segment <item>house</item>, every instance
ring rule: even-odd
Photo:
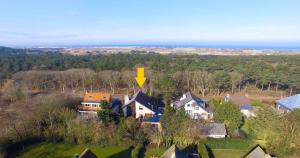
[[[130,98],[126,95],[124,100],[125,104],[122,107],[123,113],[124,111],[124,116],[132,116],[136,118],[140,118],[140,117],[144,118],[145,117],[149,117],[162,114],[164,105],[162,101],[152,98],[149,97],[141,91],[137,92],[132,98]]]
[[[275,158],[277,157],[273,157],[265,152],[260,145],[257,145],[249,151],[243,158]]]
[[[176,145],[173,145],[169,148],[168,148],[166,152],[164,152],[160,158],[188,158],[186,153],[185,153],[179,149]]]
[[[227,134],[226,128],[224,123],[210,123],[202,125],[200,127],[201,134],[202,132],[204,136],[211,138],[224,138],[228,135]]]
[[[224,101],[227,102],[231,102],[237,105],[238,106],[239,106],[241,112],[245,118],[248,118],[252,116],[255,116],[255,112],[256,110],[251,104],[251,103],[250,99],[246,96],[230,96],[228,93],[227,96],[224,97]]]
[[[82,114],[86,114],[97,115],[97,111],[103,109],[103,105],[101,104],[105,103],[103,102],[110,103],[111,99],[111,97],[110,93],[100,92],[96,92],[98,93],[85,93],[85,94],[81,103],[82,104],[78,106],[78,112]]]
[[[188,115],[189,114],[191,118],[196,119],[211,119],[213,116],[212,109],[201,99],[197,97],[190,92],[186,92],[188,93],[183,94],[181,98],[178,100],[174,101],[171,105],[172,108],[179,109],[184,108],[184,109]]]
[[[299,110],[300,106],[300,94],[297,94],[292,96],[284,98],[283,98],[279,100],[276,101],[276,108],[279,112],[283,113],[287,113],[293,110],[298,108]]]
[[[77,154],[74,155],[74,158],[97,158],[97,157],[90,149],[86,148],[80,156]]]
[[[160,122],[161,115],[152,115],[154,116],[144,119],[142,124],[144,125],[148,125],[147,124],[159,130],[160,131],[162,130]]]
[[[255,110],[253,106],[249,105],[242,105],[241,107],[240,105],[240,110],[244,117],[248,118],[252,116],[257,116],[255,114]]]

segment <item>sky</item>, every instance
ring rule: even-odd
[[[200,44],[241,45],[246,44],[267,45],[300,46],[300,0],[0,0],[0,45],[9,46],[44,46],[67,45],[96,45],[131,44]]]

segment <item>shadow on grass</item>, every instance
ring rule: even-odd
[[[215,158],[215,157],[211,148],[210,148],[205,145],[208,153],[209,158]]]
[[[108,157],[106,158],[130,158],[131,157],[131,153],[133,149],[133,147],[129,147],[129,148],[120,152],[115,154]]]

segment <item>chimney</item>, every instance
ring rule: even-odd
[[[124,95],[124,104],[128,103],[129,101],[129,96],[128,95]]]
[[[184,95],[179,99],[182,100],[186,98],[186,94],[182,94]]]

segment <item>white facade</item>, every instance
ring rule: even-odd
[[[194,100],[191,100],[191,101],[185,104],[184,107],[185,110],[187,114],[188,114],[192,117],[190,118],[197,119],[208,119],[212,117],[209,113],[200,106],[197,104],[196,104]]]
[[[207,137],[212,138],[225,138],[227,136],[225,135],[207,135]]]
[[[252,116],[255,116],[255,114],[251,111],[247,109],[241,109],[241,113],[246,117],[248,118]]]
[[[148,108],[136,101],[135,102],[135,108],[136,118],[138,118],[142,116],[144,117],[146,114],[155,114],[155,112],[154,112]]]

